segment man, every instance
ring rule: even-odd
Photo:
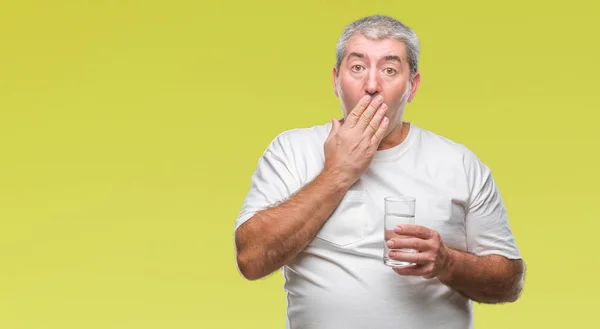
[[[287,328],[346,328],[473,328],[472,301],[483,303],[515,302],[521,293],[524,277],[524,264],[509,225],[502,199],[489,170],[468,148],[403,120],[404,106],[415,97],[420,81],[418,66],[419,40],[412,30],[396,20],[385,16],[370,16],[357,21],[346,27],[337,45],[337,62],[333,72],[334,93],[340,100],[344,118],[323,125],[286,131],[275,138],[261,157],[252,179],[251,187],[235,225],[235,240],[238,268],[245,279],[256,280],[282,268],[287,296]],[[383,200],[385,196],[413,196],[416,200],[415,225],[399,225],[395,231],[408,238],[383,240]],[[410,267],[394,268],[382,264],[384,242],[392,249],[391,259],[416,263]],[[405,248],[416,249],[416,253],[400,252]]]

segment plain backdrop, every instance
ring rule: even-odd
[[[597,246],[599,184],[598,83],[600,50],[597,40],[599,6],[593,1],[331,1],[36,1],[5,1],[0,4],[0,329],[188,328],[284,328],[286,302],[280,273],[249,283],[238,274],[234,260],[233,227],[259,157],[275,135],[288,129],[323,124],[342,114],[333,92],[331,70],[335,63],[335,44],[345,25],[365,15],[382,14],[397,17],[416,31],[422,43],[420,66],[422,82],[414,102],[408,105],[405,119],[469,147],[491,168],[506,204],[516,239],[528,266],[525,290],[518,303],[503,305],[476,305],[475,328],[595,328],[599,298]]]

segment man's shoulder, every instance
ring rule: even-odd
[[[423,148],[427,150],[428,154],[432,157],[434,157],[442,163],[453,165],[457,165],[461,167],[469,174],[476,172],[484,173],[489,172],[489,168],[487,166],[473,150],[465,144],[461,143],[442,135],[426,129],[421,128],[421,141]]]
[[[301,127],[283,130],[274,137],[266,148],[264,153],[272,155],[281,159],[295,159],[302,158],[311,153],[322,152],[324,143],[331,130],[331,123],[326,123],[305,127]]]
[[[331,130],[331,123],[326,123],[305,127],[301,127],[284,130],[276,135],[271,142],[271,145],[275,144],[282,147],[291,147],[295,148],[316,143],[322,145]]]
[[[285,130],[278,134],[276,138],[292,140],[306,138],[312,138],[323,139],[327,137],[331,129],[331,122],[327,123],[321,124],[316,124],[311,126],[294,128],[292,129]]]
[[[417,127],[420,131],[420,137],[422,146],[426,149],[432,152],[441,156],[447,156],[452,155],[462,157],[466,155],[472,154],[472,152],[467,146],[441,134],[435,132],[421,127]]]

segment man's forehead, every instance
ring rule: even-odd
[[[361,55],[357,57],[365,57],[377,59],[391,56],[397,56],[401,58],[405,58],[405,46],[403,42],[399,40],[391,38],[371,39],[365,37],[361,35],[357,35],[352,37],[349,41],[346,51],[346,57],[353,55]]]

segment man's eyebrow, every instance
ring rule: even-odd
[[[386,61],[395,61],[401,64],[402,64],[402,61],[400,57],[396,55],[386,55],[388,56],[384,56],[383,60]],[[355,57],[362,59],[366,58],[366,56],[364,53],[352,52],[348,54],[348,59]]]
[[[396,55],[388,55],[384,57],[385,62],[386,61],[396,61],[401,64],[402,64],[402,61],[400,57]]]
[[[362,59],[363,59],[367,56],[365,54],[356,52],[352,52],[348,55],[348,59],[353,58],[351,57],[356,57]]]

